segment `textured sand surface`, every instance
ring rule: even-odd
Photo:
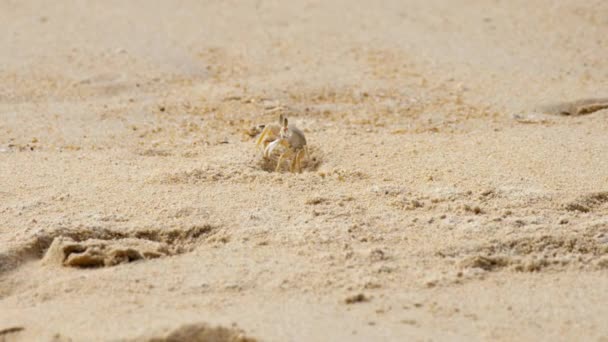
[[[177,341],[182,340],[259,341],[550,340],[608,341],[608,63],[608,2],[603,0],[423,1],[20,1],[0,0],[0,336],[0,341]],[[311,153],[302,173],[274,172],[255,147],[255,126],[275,122],[283,113],[305,133]]]

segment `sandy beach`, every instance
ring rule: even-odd
[[[1,1],[0,9],[0,341],[608,341],[608,2],[604,0],[316,1],[159,1]],[[277,154],[266,160],[255,141],[263,126],[277,123],[281,114],[305,134],[309,154],[303,158],[301,172],[289,172],[287,164],[275,172]]]

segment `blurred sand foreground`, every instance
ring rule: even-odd
[[[29,341],[177,340],[262,341],[549,340],[608,341],[608,109],[608,25],[607,0],[313,1],[30,1],[0,0],[0,340]],[[254,146],[254,126],[275,121],[281,112],[306,133],[312,155],[301,174],[271,171]]]

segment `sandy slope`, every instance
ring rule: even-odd
[[[321,1],[5,1],[0,4],[0,340],[118,340],[173,336],[244,340],[244,335],[266,341],[375,340],[608,340],[608,293],[608,123],[604,100],[588,114],[563,116],[545,105],[608,96],[608,3],[604,1]],[[282,112],[305,131],[312,154],[303,173],[272,172],[254,146],[253,126],[275,121]]]

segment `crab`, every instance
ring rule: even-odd
[[[306,139],[303,132],[294,125],[288,123],[288,119],[282,115],[279,116],[279,123],[272,123],[264,126],[264,128],[256,142],[256,147],[264,146],[263,155],[267,160],[278,146],[283,146],[285,149],[279,157],[275,170],[275,173],[279,171],[283,160],[293,156],[290,168],[290,172],[301,172],[301,161],[305,153],[308,157],[308,151]]]

